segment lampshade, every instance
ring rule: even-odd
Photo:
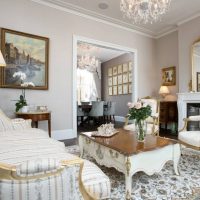
[[[5,67],[6,65],[5,61],[1,52],[0,50],[0,67]]]
[[[170,93],[169,90],[167,86],[161,86],[159,91],[159,95],[160,93],[162,96],[166,96],[165,95]]]

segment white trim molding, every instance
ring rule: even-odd
[[[73,79],[73,93],[72,97],[73,107],[73,131],[74,135],[77,135],[77,114],[76,116],[77,110],[77,96],[76,89],[77,83],[76,79],[77,67],[77,44],[79,41],[88,43],[96,45],[105,47],[110,48],[116,49],[128,52],[133,53],[134,58],[133,75],[132,90],[132,101],[134,101],[135,102],[138,98],[138,89],[137,84],[138,86],[138,81],[137,76],[138,78],[137,69],[137,49],[135,49],[115,44],[97,40],[85,37],[74,35],[73,36]]]
[[[52,138],[58,140],[63,140],[75,138],[77,137],[77,133],[75,134],[74,134],[72,129],[67,129],[63,130],[56,130],[52,131]]]

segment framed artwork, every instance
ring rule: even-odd
[[[122,72],[122,65],[118,65],[118,74],[121,74]]]
[[[113,95],[117,95],[118,94],[117,90],[117,86],[113,86]]]
[[[123,94],[128,94],[128,84],[123,84]]]
[[[114,66],[113,69],[113,75],[117,75],[117,66]]]
[[[132,62],[129,62],[129,71],[132,71]]]
[[[128,72],[128,64],[126,63],[124,64],[123,65],[123,73]]]
[[[1,31],[1,49],[7,64],[6,68],[2,69],[1,78],[1,87],[10,88],[22,88],[21,83],[20,76],[13,77],[15,72],[22,72],[26,74],[26,78],[23,82],[30,82],[34,83],[35,87],[31,87],[31,89],[35,89],[48,90],[48,66],[49,44],[49,39],[45,37],[38,36],[30,34],[2,28]]]
[[[128,76],[128,82],[132,82],[132,73],[133,72],[129,71]]]
[[[113,81],[112,77],[109,77],[108,80],[108,86],[112,86],[113,82]]]
[[[122,84],[122,74],[120,75],[118,75],[118,84]]]
[[[197,92],[200,92],[200,72],[197,72]]]
[[[111,97],[113,93],[112,92],[112,87],[108,87],[108,93]]]
[[[128,93],[131,94],[132,92],[132,83],[129,83],[128,86]]]
[[[113,85],[117,85],[117,76],[113,76]]]
[[[123,76],[123,83],[128,83],[128,73],[124,73]]]
[[[108,75],[109,77],[112,76],[112,67],[108,68]]]
[[[123,91],[122,89],[122,85],[118,85],[118,95],[121,95]]]
[[[174,66],[173,67],[163,68],[162,71],[162,85],[167,86],[177,85],[176,84],[176,70]]]

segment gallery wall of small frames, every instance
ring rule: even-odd
[[[128,62],[126,63],[111,67],[108,68],[108,95],[112,96],[117,95],[124,95],[131,94],[132,92],[132,62]]]

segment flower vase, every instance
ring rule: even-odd
[[[137,135],[137,139],[139,142],[143,142],[145,138],[146,135],[147,125],[145,120],[136,120],[135,123],[135,130]]]

